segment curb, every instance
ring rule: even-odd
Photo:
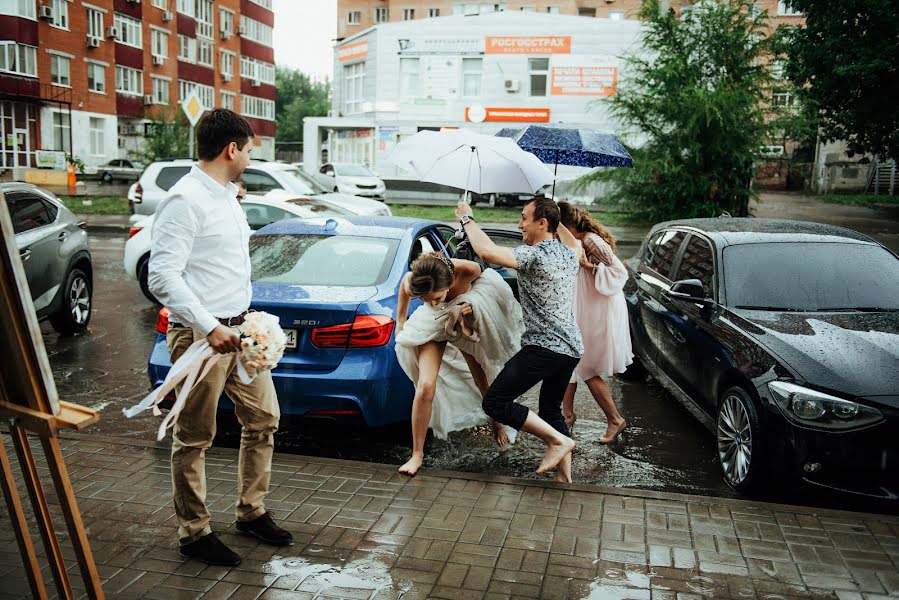
[[[88,224],[86,227],[86,231],[90,234],[127,234],[130,230],[130,226],[110,225],[103,224],[97,225]]]

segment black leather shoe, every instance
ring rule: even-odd
[[[270,514],[266,512],[252,521],[237,522],[236,525],[237,530],[245,534],[254,536],[266,543],[278,546],[288,546],[293,545],[293,537],[291,533],[280,527],[275,524]]]
[[[179,551],[181,555],[199,560],[209,565],[234,567],[241,563],[242,558],[220,541],[215,533],[210,533],[189,544],[181,545]]]

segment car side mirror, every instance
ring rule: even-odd
[[[673,298],[703,304],[711,304],[712,300],[706,297],[703,285],[699,279],[686,279],[675,282],[668,291],[668,295]]]

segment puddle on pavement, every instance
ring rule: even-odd
[[[335,597],[358,597],[401,598],[410,589],[412,584],[407,582],[395,582],[389,573],[390,569],[376,560],[359,559],[341,565],[298,557],[274,559],[263,566],[263,573],[291,579],[291,583],[296,582],[295,591],[313,594],[315,598],[322,596]]]

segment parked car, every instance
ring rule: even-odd
[[[717,435],[717,459],[727,485],[739,492],[750,493],[776,477],[791,484],[806,484],[899,500],[899,257],[864,235],[840,227],[785,220],[723,218],[674,221],[654,226],[636,256],[627,263],[629,278],[625,288],[635,354],[642,365]]]
[[[353,213],[319,198],[299,197],[283,190],[275,190],[264,196],[248,194],[242,201],[241,205],[251,229],[256,230],[279,220],[294,218],[307,218],[323,216],[345,216]],[[149,215],[132,225],[126,245],[123,262],[126,273],[132,278],[138,280],[142,293],[152,302],[158,302],[148,287],[148,264],[150,256],[152,226],[155,215]]]
[[[256,232],[250,239],[253,289],[252,308],[277,315],[290,340],[285,356],[272,373],[283,415],[358,420],[371,427],[409,420],[414,388],[398,364],[393,346],[394,318],[400,282],[410,264],[420,253],[442,249],[451,256],[458,243],[452,227],[432,221],[382,217],[366,218],[359,216],[279,221]],[[163,381],[171,366],[165,340],[167,313],[162,309],[157,325],[157,336],[147,364],[150,381],[155,388]],[[488,234],[497,242],[508,246],[522,244],[519,232],[490,230]],[[499,271],[510,284],[516,284],[517,274],[511,270]],[[223,396],[218,410],[233,410],[233,405]],[[410,311],[420,306],[420,301],[412,300]]]
[[[328,190],[383,200],[386,192],[386,187],[383,181],[365,165],[348,163],[327,163],[320,168],[317,178],[321,185]]]
[[[361,214],[391,216],[390,208],[382,203],[362,197],[330,192],[317,183],[311,176],[289,164],[260,161],[251,161],[249,167],[244,171],[243,180],[248,192],[263,194],[272,190],[282,189],[297,195],[318,198],[346,209],[355,214]],[[132,213],[132,224],[140,219],[136,215],[152,215],[160,201],[164,198],[173,185],[189,172],[195,161],[188,159],[156,161],[148,166],[136,184],[132,185],[128,193],[129,206]]]
[[[115,180],[126,181],[134,181],[138,180],[144,168],[144,164],[127,159],[113,159],[107,163],[98,167],[97,172],[98,178],[105,183],[111,183]]]
[[[93,281],[91,256],[84,222],[80,222],[53,194],[34,185],[19,183],[1,183],[0,190],[5,197],[36,314],[40,320],[48,319],[55,330],[63,335],[84,332],[91,318]]]

